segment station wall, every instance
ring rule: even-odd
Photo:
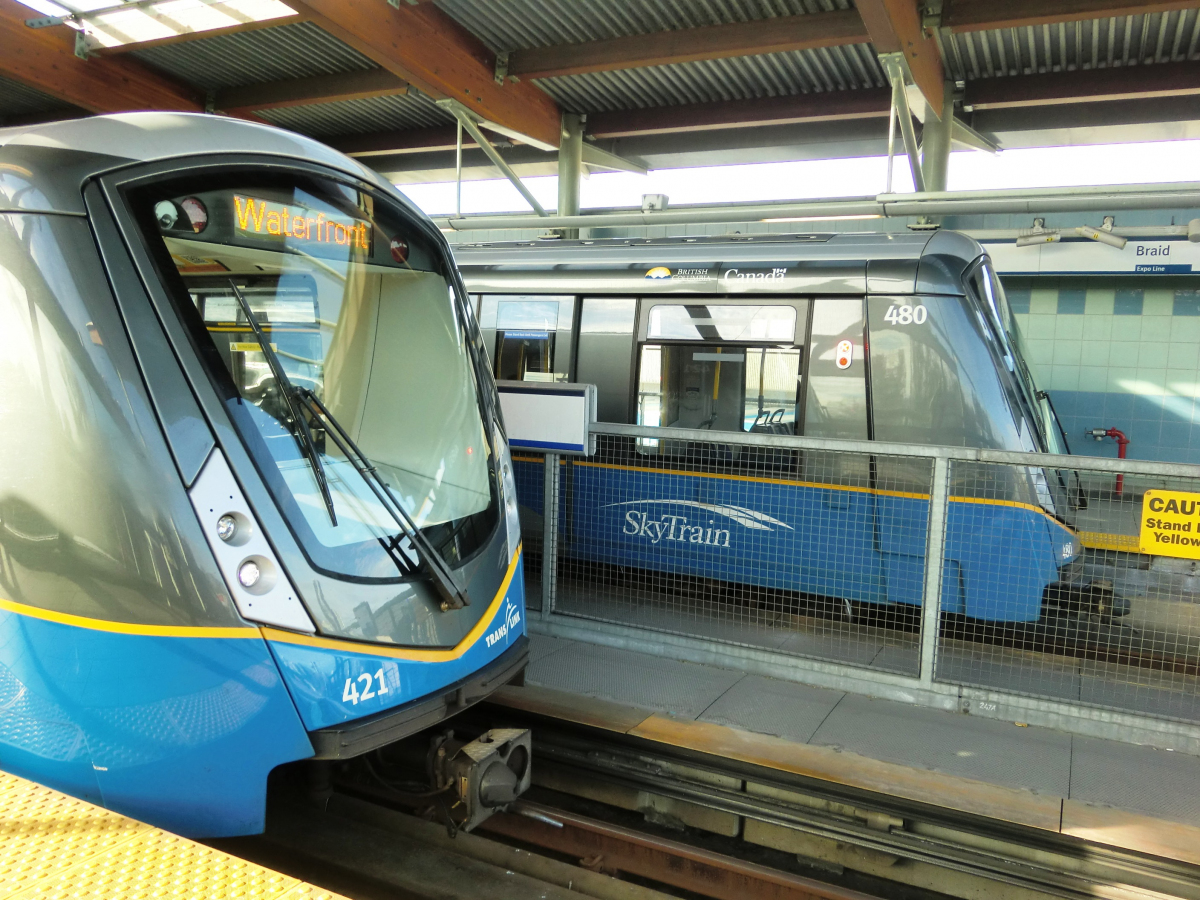
[[[1084,434],[1092,428],[1117,427],[1131,439],[1126,455],[1136,459],[1200,463],[1200,280],[1139,276],[1035,277],[1010,276],[1003,280],[1025,341],[1028,360],[1041,388],[1048,390],[1066,431],[1072,452],[1083,455],[1116,457],[1116,443],[1108,438],[1099,443]]]

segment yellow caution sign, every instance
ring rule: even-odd
[[[1160,490],[1148,490],[1144,496],[1139,544],[1141,552],[1148,554],[1195,559],[1200,559],[1200,493]]]

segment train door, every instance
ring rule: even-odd
[[[800,551],[806,560],[804,590],[824,596],[866,602],[886,601],[886,583],[877,544],[877,499],[873,456],[840,452],[804,451],[799,481],[814,487],[804,490],[804,528]],[[808,335],[808,367],[803,429],[804,436],[864,441],[871,438],[868,384],[867,334],[863,297],[815,298]]]
[[[789,507],[785,479],[791,468],[791,452],[673,439],[642,439],[629,466],[577,467],[577,493],[585,489],[583,478],[595,481],[595,514],[577,521],[578,552],[595,555],[597,548],[608,548],[615,560],[646,569],[796,589],[794,541],[797,531],[783,511]],[[637,424],[714,432],[795,433],[801,390],[808,301],[788,298],[754,302],[656,297],[642,299],[637,322],[634,376],[630,385]],[[584,368],[582,344],[579,370]]]

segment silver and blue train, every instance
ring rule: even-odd
[[[436,228],[376,173],[313,141],[266,126],[210,116],[140,113],[0,130],[0,504],[0,767],[185,835],[210,837],[258,832],[263,828],[268,772],[291,761],[345,759],[375,750],[462,710],[523,674],[527,659],[520,532],[512,464],[481,336],[448,248]]]
[[[930,233],[765,235],[638,240],[612,239],[455,245],[455,255],[475,301],[497,379],[594,382],[601,421],[711,431],[712,438],[613,440],[595,458],[573,461],[560,515],[567,559],[791,592],[874,609],[910,610],[921,604],[931,470],[925,461],[875,455],[721,447],[721,431],[1057,453],[1067,450],[1052,407],[1025,364],[1019,331],[988,255],[976,241],[951,231]],[[1033,623],[1082,614],[1121,615],[1124,602],[1084,576],[1081,544],[1071,522],[1081,494],[1069,471],[953,464],[941,609],[983,623]],[[518,486],[525,508],[540,516],[542,472],[536,456],[517,456]]]

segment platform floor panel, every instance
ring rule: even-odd
[[[519,689],[506,689],[500,701],[514,707],[702,750],[879,791],[894,783],[898,795],[1039,827],[1084,834],[1121,835],[1129,849],[1171,853],[1176,858],[1200,864],[1200,759],[1189,755],[867,697],[606,646],[534,634],[526,695]]]
[[[151,900],[155,898],[210,900],[253,898],[264,900],[346,900],[339,896],[296,879],[123,816],[18,777],[0,771],[0,900]]]

